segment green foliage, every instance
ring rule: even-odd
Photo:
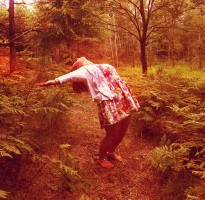
[[[66,112],[69,112],[70,108],[74,101],[71,95],[69,95],[69,87],[57,87],[43,88],[35,87],[34,83],[38,81],[47,79],[51,76],[55,77],[57,74],[61,74],[62,70],[54,67],[46,72],[38,74],[30,70],[25,70],[22,72],[18,72],[3,78],[0,89],[0,133],[0,171],[2,179],[0,181],[0,187],[4,190],[10,190],[11,182],[16,183],[21,175],[17,173],[28,158],[32,158],[33,162],[42,163],[50,163],[57,169],[62,171],[64,177],[73,176],[78,176],[77,170],[74,170],[75,166],[71,162],[74,158],[70,155],[67,159],[72,160],[68,162],[63,161],[62,158],[54,158],[41,152],[41,150],[48,141],[50,134],[52,134],[60,128],[59,124]],[[69,144],[62,144],[60,147],[61,151],[69,147]],[[6,197],[6,193],[1,192],[2,198]],[[14,170],[17,175],[12,175]]]
[[[0,137],[0,157],[4,157],[4,156],[12,158],[12,154],[16,154],[18,155],[22,154],[22,152],[26,151],[30,153],[33,151],[33,150],[30,145],[26,144],[24,141],[12,136],[4,134],[1,134]]]
[[[9,195],[9,192],[8,192],[1,190],[0,191],[0,198],[5,199],[7,199]]]
[[[197,181],[197,179],[194,175],[201,177],[201,174],[197,171],[190,170],[190,166],[193,161],[189,157],[190,153],[190,149],[188,148],[186,144],[174,143],[170,144],[170,142],[165,135],[162,138],[160,143],[161,145],[160,147],[156,147],[150,154],[150,160],[153,166],[164,174],[168,174],[169,178],[167,182],[166,186],[164,190],[164,195],[172,195],[174,199],[201,199],[198,197],[204,196],[205,194],[203,190],[200,189],[203,188],[201,183]],[[195,170],[200,168],[201,172],[204,173],[204,163],[202,167],[198,163],[193,166]],[[202,179],[203,181],[203,176]]]
[[[172,144],[168,144],[170,143],[168,139],[164,144],[165,137],[167,136],[163,136],[161,142],[162,145],[160,147],[156,147],[153,151],[150,157],[152,164],[155,167],[159,170],[164,172],[164,171],[172,169],[172,170],[179,171],[186,167],[185,162],[186,161],[188,161],[189,149],[181,144],[174,143]]]
[[[55,56],[56,47],[57,48],[64,52],[67,59],[68,53],[67,44],[71,45],[77,41],[82,42],[86,39],[96,39],[100,32],[94,27],[94,23],[91,19],[91,11],[92,7],[90,5],[91,2],[87,0],[79,1],[70,1],[72,0],[66,1],[64,0],[60,1],[52,0],[42,5],[40,2],[36,4],[35,11],[35,15],[34,21],[36,21],[36,24],[42,24],[38,28],[39,32],[33,33],[32,43],[35,45],[29,47],[31,50],[35,50],[35,47],[42,55],[46,55]],[[75,53],[77,52],[71,52],[71,55]]]
[[[7,39],[8,23],[7,18],[8,20],[8,12],[6,8],[1,8],[0,17],[0,23],[1,21],[0,26],[0,34],[1,32],[0,37],[0,44],[2,41],[2,43]]]
[[[204,137],[205,117],[204,113],[205,103],[205,98],[204,71],[197,72],[193,72],[191,78],[191,72],[184,72],[181,70],[161,67],[153,68],[154,72],[146,77],[138,77],[134,91],[138,97],[141,108],[139,112],[135,114],[136,122],[136,133],[144,137],[148,136],[161,138],[160,146],[155,148],[150,156],[152,164],[160,171],[165,174],[169,173],[170,184],[168,185],[169,191],[178,191],[179,193],[174,195],[182,195],[187,188],[191,187],[196,188],[191,180],[203,180],[205,171],[205,142]],[[188,183],[183,185],[183,190],[176,190],[175,186],[179,181],[181,172],[184,176],[180,181]],[[199,72],[200,76],[195,76]],[[178,178],[174,179],[174,174]],[[184,174],[190,174],[187,176]]]

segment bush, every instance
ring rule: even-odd
[[[204,139],[205,125],[205,88],[204,79],[196,79],[196,77],[187,77],[188,72],[185,74],[171,71],[167,72],[161,66],[155,71],[157,72],[144,77],[137,76],[137,81],[134,90],[141,105],[141,109],[135,116],[136,133],[143,137],[148,136],[157,138],[161,138],[163,135],[167,135],[167,140],[171,141],[169,146],[167,143],[154,149],[151,155],[152,164],[161,171],[166,174],[168,170],[169,172],[170,181],[177,186],[178,181],[177,178],[171,178],[175,175],[179,178],[183,174],[190,174],[186,180],[180,179],[188,184],[183,185],[183,190],[178,191],[180,196],[184,195],[189,196],[187,192],[189,187],[191,188],[200,187],[201,183],[192,185],[192,180],[203,180],[205,177],[205,143]],[[188,176],[183,175],[184,179]],[[177,191],[173,188],[172,188],[175,192]]]
[[[48,137],[57,130],[60,129],[58,125],[63,112],[69,111],[69,107],[73,104],[73,99],[66,87],[58,88],[51,87],[46,89],[35,87],[34,83],[43,79],[48,79],[49,76],[54,76],[59,73],[60,74],[62,70],[54,66],[43,73],[24,69],[24,71],[20,71],[7,76],[2,76],[2,81],[0,89],[0,154],[0,174],[1,178],[0,185],[0,198],[7,198],[9,191],[17,186],[21,174],[22,166],[29,159],[32,161],[39,163],[50,163],[60,170],[64,172],[65,177],[71,175],[77,175],[77,172],[72,167],[70,162],[60,159],[56,159],[44,154],[41,150],[47,142]]]

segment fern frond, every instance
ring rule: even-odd
[[[4,107],[5,108],[1,110],[0,115],[10,115],[10,114],[14,115],[18,115],[27,116],[27,114],[21,109],[16,108],[12,107],[6,107],[8,106]]]
[[[51,113],[55,114],[60,112],[62,111],[56,108],[50,107],[41,107],[39,108],[34,108],[29,110],[30,113],[34,112],[35,113],[42,113],[46,114]]]
[[[0,141],[0,148],[7,150],[9,152],[10,152],[20,155],[21,153],[19,149],[14,145],[8,142],[4,141]]]
[[[52,162],[53,163],[58,165],[60,169],[61,169],[65,170],[63,171],[71,175],[75,175],[78,176],[78,172],[74,170],[66,165],[60,160],[59,159],[51,158],[51,157],[47,155],[43,155],[42,157]]]
[[[152,100],[149,100],[148,103],[153,107],[157,109],[161,108],[160,107],[160,103]]]
[[[0,135],[0,140],[1,138],[0,145],[2,149],[6,149],[8,152],[12,152],[16,154],[21,154],[20,149],[23,150],[23,149],[26,150],[31,153],[33,150],[30,145],[25,143],[24,141],[12,136],[8,136],[4,134]]]
[[[8,157],[13,158],[8,152],[3,150],[3,149],[0,148],[0,157]]]
[[[59,105],[62,110],[69,110],[69,107],[62,102],[60,102]]]
[[[70,147],[72,145],[68,144],[63,144],[59,145],[61,149]]]
[[[63,162],[58,162],[60,169],[62,169],[67,173],[71,174],[72,175],[78,175],[77,172],[78,171],[76,171],[62,163]]]
[[[2,190],[0,190],[0,198],[5,199],[7,199],[10,193],[6,191]]]

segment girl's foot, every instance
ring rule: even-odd
[[[108,151],[107,156],[107,157],[117,161],[122,162],[123,161],[122,157],[114,153],[109,153]]]
[[[105,159],[98,159],[97,163],[98,161],[98,165],[99,163],[102,167],[106,168],[110,168],[114,167],[112,164],[112,163]]]

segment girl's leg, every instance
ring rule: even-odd
[[[98,162],[104,167],[109,168],[109,167],[113,167],[112,163],[104,159],[107,157],[107,153],[109,150],[114,148],[115,138],[117,134],[119,131],[120,127],[120,123],[115,123],[117,124],[106,126],[105,128],[106,134],[104,138],[102,140],[100,144],[99,153],[99,158]]]
[[[105,127],[106,135],[103,139],[100,144],[99,155],[99,163],[104,167],[110,167],[114,166],[108,161],[104,159],[107,157],[107,156],[119,161],[122,161],[122,158],[114,153],[115,150],[122,140],[128,128],[130,121],[131,116],[128,116],[128,117],[113,125],[107,126]]]
[[[128,116],[128,117],[124,119],[121,122],[120,120],[118,131],[114,133],[116,134],[112,136],[114,137],[113,144],[109,146],[108,155],[107,153],[108,157],[112,157],[117,160],[121,161],[122,159],[118,156],[115,154],[114,155],[115,150],[123,139],[125,134],[126,133],[130,123],[131,117],[132,116]]]
[[[105,128],[106,134],[104,138],[102,140],[100,144],[99,154],[99,158],[102,159],[106,158],[107,154],[107,153],[109,150],[114,148],[114,146],[113,146],[115,142],[116,136],[119,131],[120,127],[120,123],[115,123],[117,124],[106,126]]]

